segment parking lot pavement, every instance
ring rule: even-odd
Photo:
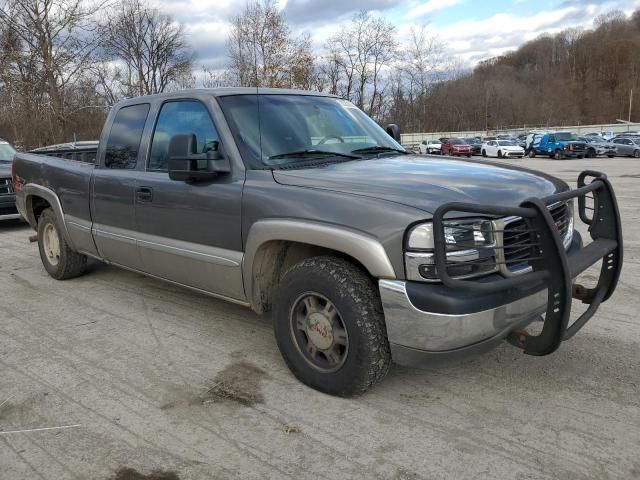
[[[17,223],[0,227],[0,479],[165,479],[246,478],[525,479],[640,478],[640,161],[633,159],[552,160],[526,159],[509,162],[542,170],[573,182],[583,168],[607,170],[616,188],[624,222],[625,265],[618,292],[580,333],[550,357],[530,357],[505,344],[491,353],[452,364],[415,369],[393,367],[386,381],[356,400],[333,398],[305,387],[293,378],[279,356],[268,317],[259,317],[248,310],[125,271],[95,263],[86,276],[61,283],[48,277],[41,265],[36,244],[28,243],[29,229]],[[27,430],[66,426],[50,430]]]

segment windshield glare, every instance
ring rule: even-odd
[[[516,146],[516,144],[514,142],[505,140],[501,140],[497,142],[501,146]]]
[[[302,155],[283,158],[271,158],[293,152],[300,152],[317,150],[348,154],[363,148],[379,147],[405,151],[403,147],[395,141],[378,125],[350,102],[338,98],[300,95],[246,95],[224,96],[218,99],[236,140],[244,156],[251,159],[254,167],[275,166],[309,160],[308,156]]]
[[[10,144],[0,142],[0,162],[11,162],[13,158],[13,156],[16,152]]]

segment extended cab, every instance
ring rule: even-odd
[[[583,172],[574,191],[562,181],[542,173],[506,165],[408,154],[397,142],[400,133],[394,124],[383,130],[354,105],[334,96],[288,90],[242,88],[187,91],[125,100],[112,109],[101,136],[95,164],[39,154],[18,154],[13,167],[18,207],[37,232],[41,260],[48,274],[60,281],[83,274],[88,256],[243,305],[259,313],[272,312],[276,341],[287,365],[298,379],[316,389],[341,396],[362,393],[384,377],[392,359],[407,365],[488,350],[506,338],[530,355],[547,355],[576,333],[614,291],[622,264],[622,233],[615,195],[605,174]],[[600,260],[603,264],[596,287],[586,288],[573,282],[580,273]],[[572,297],[590,306],[570,327]],[[589,225],[589,245],[585,246],[573,224],[579,220]],[[544,318],[540,334],[527,333],[527,325]]]

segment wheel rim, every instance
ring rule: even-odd
[[[58,264],[60,259],[60,243],[58,234],[56,229],[53,224],[49,223],[45,227],[43,231],[43,246],[46,257],[50,264],[54,266]]]
[[[297,349],[308,364],[316,370],[327,373],[334,372],[341,368],[346,360],[348,354],[349,342],[347,330],[339,312],[333,303],[323,295],[313,292],[308,292],[301,295],[293,304],[290,314],[290,322],[292,338]]]

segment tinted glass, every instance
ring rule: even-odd
[[[450,143],[453,145],[462,145],[466,143],[463,140],[459,139],[452,139]]]
[[[171,138],[178,134],[195,134],[197,141],[197,153],[203,153],[216,148],[216,142],[220,141],[217,131],[206,107],[198,101],[177,101],[164,104],[158,117],[153,137],[150,157],[147,169],[164,171],[168,170],[168,151]]]
[[[149,110],[149,104],[140,104],[121,108],[116,115],[107,143],[105,158],[105,165],[108,168],[123,169],[134,169],[137,163],[138,153],[143,132]]]

